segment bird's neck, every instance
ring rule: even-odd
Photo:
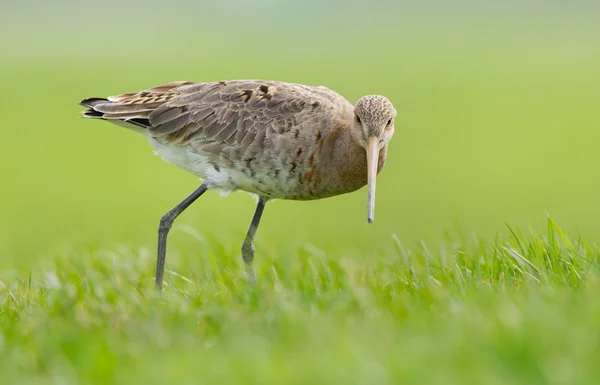
[[[349,128],[342,130],[338,130],[334,137],[330,142],[331,160],[337,173],[337,181],[340,188],[348,192],[359,189],[367,184],[367,163],[366,150],[356,141],[351,133]],[[378,170],[378,174],[385,164],[387,152],[387,144],[379,151]]]

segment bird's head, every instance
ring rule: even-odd
[[[387,144],[392,137],[394,132],[394,120],[396,116],[396,111],[391,103],[387,98],[377,95],[370,95],[362,97],[358,100],[354,107],[353,133],[356,141],[365,149],[367,158],[368,192],[368,222],[372,223],[374,219],[375,195],[376,177],[378,170],[379,151]]]

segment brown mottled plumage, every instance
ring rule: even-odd
[[[104,119],[129,127],[144,134],[158,153],[167,161],[200,177],[205,181],[191,196],[163,217],[159,233],[159,259],[157,269],[157,287],[161,285],[167,232],[175,218],[207,189],[216,189],[225,192],[243,190],[259,196],[259,204],[242,250],[249,274],[253,278],[252,260],[254,255],[252,243],[265,202],[270,199],[310,200],[329,197],[357,190],[369,183],[369,222],[373,221],[375,177],[385,163],[388,142],[394,133],[393,123],[396,113],[391,103],[385,97],[373,95],[363,97],[353,106],[340,95],[326,88],[272,81],[246,80],[234,80],[208,83],[175,82],[139,92],[104,98],[85,99],[80,104],[90,109],[84,111],[84,117]]]

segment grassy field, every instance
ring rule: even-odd
[[[292,383],[305,384],[594,384],[600,374],[598,364],[600,335],[600,305],[596,298],[600,285],[600,253],[597,247],[566,236],[549,218],[547,233],[522,235],[516,228],[513,236],[489,242],[472,237],[450,239],[445,249],[407,248],[398,242],[395,253],[369,256],[361,260],[307,246],[286,252],[286,258],[277,258],[275,251],[259,258],[258,285],[251,288],[243,278],[240,260],[223,249],[227,247],[198,240],[196,247],[185,254],[202,254],[204,258],[171,257],[165,293],[159,298],[153,289],[154,252],[144,249],[92,250],[56,258],[42,280],[16,276],[0,284],[0,371],[3,384],[107,384],[111,383],[136,384],[239,384]]]
[[[599,107],[600,71],[600,10],[594,2],[477,2],[478,6],[462,6],[467,0],[431,6],[400,2],[322,2],[248,1],[198,2],[188,0],[133,2],[32,2],[4,5],[0,14],[0,82],[3,96],[0,105],[0,384],[237,384],[244,383],[395,384],[595,384],[600,376],[600,274],[600,206]],[[175,80],[209,81],[238,78],[273,79],[332,87],[353,102],[365,94],[385,94],[397,107],[396,133],[390,144],[388,164],[378,178],[376,222],[366,224],[366,191],[314,202],[277,201],[268,205],[258,231],[256,261],[259,285],[251,288],[244,280],[239,250],[255,203],[243,192],[223,198],[210,191],[178,219],[169,240],[165,294],[159,298],[152,289],[158,218],[198,186],[198,179],[158,159],[141,136],[117,126],[81,120],[78,100],[139,90]]]

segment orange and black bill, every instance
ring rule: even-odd
[[[379,149],[379,141],[377,137],[369,137],[367,144],[367,149],[368,185],[368,223],[372,223],[374,220],[375,201],[376,183],[376,179],[378,167]]]

